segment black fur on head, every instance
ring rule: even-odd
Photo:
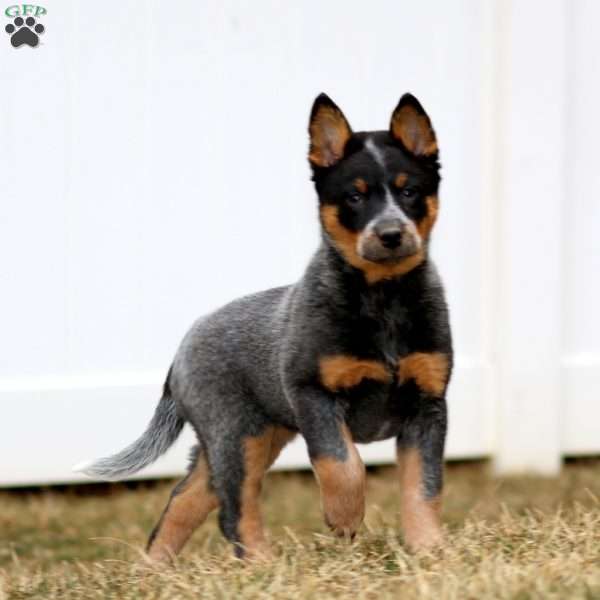
[[[438,205],[437,194],[440,179],[437,140],[430,119],[417,99],[409,93],[403,95],[392,113],[388,130],[354,133],[339,107],[326,94],[320,94],[313,104],[309,124],[310,147],[309,159],[320,204],[322,221],[329,238],[351,264],[350,255],[355,253],[361,259],[378,263],[398,261],[419,252],[426,252],[429,235],[437,214]]]

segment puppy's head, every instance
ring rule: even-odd
[[[324,93],[316,98],[312,109],[309,126],[310,143],[309,158],[319,199],[321,221],[325,235],[346,261],[363,272],[369,283],[402,275],[421,263],[426,255],[427,245],[438,210],[437,192],[440,178],[436,137],[429,118],[416,98],[409,94],[404,95],[393,112],[388,130],[354,133],[340,109]]]

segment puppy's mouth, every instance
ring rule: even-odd
[[[362,255],[361,257],[368,261],[373,262],[379,264],[389,264],[391,265],[399,263],[408,258],[417,255],[418,251],[412,252],[404,252],[382,257],[375,255]]]

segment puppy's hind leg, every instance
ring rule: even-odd
[[[188,474],[173,490],[169,501],[158,523],[155,527],[148,542],[147,551],[150,558],[157,561],[169,561],[174,555],[178,554],[195,529],[205,521],[209,513],[218,506],[218,499],[211,487],[209,469],[205,454],[198,449]]]
[[[285,428],[272,425],[265,425],[260,432],[249,435],[230,436],[209,449],[213,473],[214,486],[220,502],[219,522],[224,536],[233,543],[236,556],[247,558],[267,558],[270,554],[264,532],[260,504],[260,494],[265,473],[277,457],[283,447],[295,434]]]

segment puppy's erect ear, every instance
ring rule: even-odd
[[[406,93],[401,98],[391,117],[390,130],[391,135],[403,145],[405,149],[416,156],[429,157],[435,156],[438,151],[436,137],[429,118],[420,103],[413,95]]]
[[[309,126],[310,145],[308,158],[311,164],[316,167],[331,167],[343,157],[345,146],[352,134],[349,124],[341,111],[333,101],[325,94],[321,93],[315,100],[311,112]]]

